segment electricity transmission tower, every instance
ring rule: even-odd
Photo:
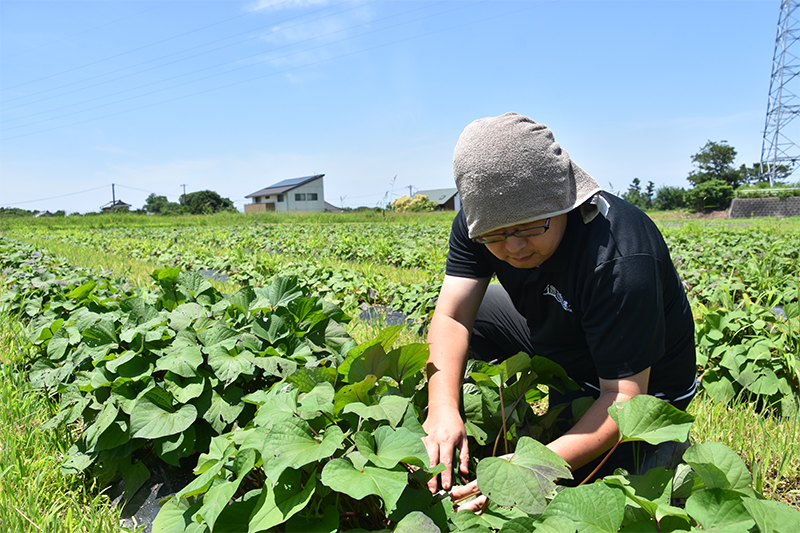
[[[796,78],[800,75],[800,45],[796,45],[800,37],[800,23],[799,14],[800,0],[781,0],[779,20],[773,58],[771,78],[760,165],[762,175],[767,174],[771,187],[774,186],[776,176],[779,166],[785,166],[792,172],[800,162],[800,148],[790,137],[787,127],[800,112],[800,96],[797,91],[800,87]]]

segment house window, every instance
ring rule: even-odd
[[[283,202],[284,200],[284,196],[282,194],[278,194],[280,195],[277,195],[277,201],[279,202]]]
[[[295,196],[295,201],[305,201],[306,199],[306,195],[303,193],[296,193]]]
[[[315,201],[319,198],[318,197],[317,193],[308,193],[307,195],[307,199],[310,201]]]

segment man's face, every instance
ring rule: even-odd
[[[567,214],[551,217],[549,229],[545,233],[532,237],[522,238],[510,235],[504,240],[494,243],[486,243],[485,245],[492,254],[516,268],[527,269],[538,267],[551,257],[558,247],[563,237],[567,222]],[[530,227],[544,225],[545,219],[507,227],[491,232],[491,234],[503,233],[507,234]]]

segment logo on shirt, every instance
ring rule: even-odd
[[[572,312],[572,310],[567,302],[556,288],[548,284],[545,288],[543,295],[548,296],[553,296],[559,303],[564,310],[568,312]]]

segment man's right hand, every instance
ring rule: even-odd
[[[433,467],[442,462],[446,468],[441,474],[433,477],[428,483],[429,490],[434,494],[438,489],[438,479],[441,478],[441,489],[448,490],[452,487],[453,461],[455,449],[459,449],[459,459],[458,470],[464,474],[468,474],[469,449],[465,427],[459,412],[450,410],[438,411],[430,410],[423,427],[428,435],[422,439],[430,459],[430,466]]]

